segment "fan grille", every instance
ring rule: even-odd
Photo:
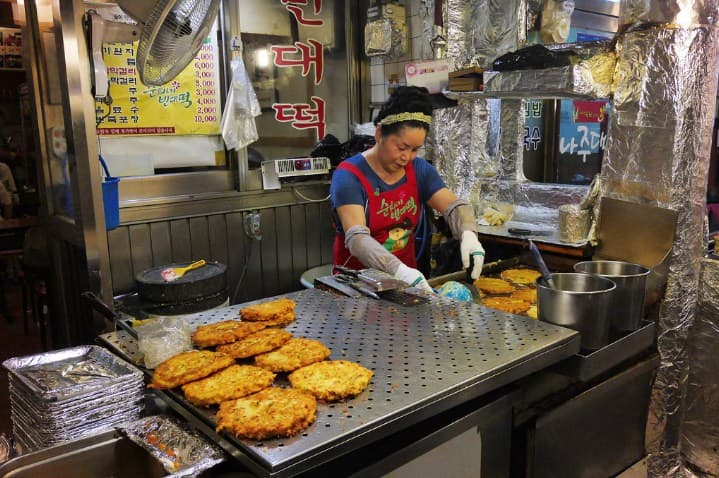
[[[218,13],[221,0],[169,0],[157,2],[146,22],[139,43],[137,57],[137,65],[141,81],[147,85],[162,85],[177,76],[193,59],[201,48]]]

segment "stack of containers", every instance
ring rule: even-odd
[[[68,441],[105,430],[139,418],[143,403],[144,384],[142,372],[130,364],[100,347],[90,345],[65,349],[34,355],[8,359],[2,363],[9,372],[9,387],[13,433],[18,445],[26,452]]]

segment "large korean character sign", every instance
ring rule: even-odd
[[[323,82],[324,64],[324,45],[316,39],[310,37],[305,41],[297,41],[292,44],[282,45],[272,45],[273,65],[279,68],[286,68],[299,69],[302,77],[311,77],[314,85],[319,85]],[[272,104],[276,121],[290,124],[294,129],[301,130],[309,129],[314,130],[317,139],[322,139],[325,135],[326,126],[325,117],[326,100],[316,95],[310,95],[306,102],[299,102],[285,103],[276,102]],[[318,16],[322,13],[322,0],[279,0],[292,15],[299,25],[307,27],[320,27],[324,25],[324,20]]]

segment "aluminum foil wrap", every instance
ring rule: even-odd
[[[365,55],[370,56],[388,55],[392,50],[392,24],[391,19],[383,18],[368,22],[365,26],[365,30],[364,34],[365,40]]]
[[[9,372],[10,415],[12,420],[14,437],[24,452],[79,438],[138,418],[143,406],[144,384],[142,372],[101,347],[93,346],[82,346],[7,360],[2,364]]]
[[[455,95],[459,105],[451,108],[435,109],[428,144],[428,157],[432,158],[439,173],[450,189],[461,198],[468,199],[479,178],[497,176],[499,167],[499,159],[497,153],[499,134],[499,100],[491,100],[475,95]]]
[[[589,230],[591,222],[591,213],[590,209],[581,209],[577,204],[566,204],[560,206],[558,210],[559,232],[560,241],[571,243],[580,243],[586,240]]]
[[[543,43],[561,43],[566,41],[570,32],[571,17],[574,10],[575,4],[574,0],[545,0],[541,17],[541,29],[540,34]]]
[[[620,4],[620,25],[643,24],[674,24],[686,28],[702,25],[714,25],[717,21],[716,0],[705,0],[688,2],[684,0],[622,0]]]
[[[141,419],[120,428],[123,433],[132,441],[146,450],[161,463],[167,472],[173,477],[193,477],[223,461],[225,456],[220,449],[205,439],[196,432],[188,429],[176,420],[166,416],[159,415]]]
[[[418,42],[419,46],[418,58],[422,60],[429,60],[435,58],[430,41],[434,38],[438,31],[438,29],[434,24],[434,16],[435,4],[434,0],[420,0],[419,17],[421,21],[422,30],[421,37],[426,40]],[[415,42],[412,47],[416,46]]]
[[[472,194],[471,199],[478,217],[482,215],[482,211],[487,203],[513,204],[513,213],[505,226],[540,230],[545,231],[559,231],[559,208],[564,205],[579,203],[588,190],[587,186],[576,186],[525,181],[484,180],[478,182],[476,187]],[[499,229],[494,232],[489,228],[481,232],[492,233],[502,233]]]
[[[455,70],[470,64],[488,68],[496,57],[519,48],[526,40],[527,0],[508,0],[504,2],[493,0],[475,0],[471,2],[460,0],[447,0],[447,25],[448,57],[454,60]]]
[[[689,332],[689,361],[691,365],[689,375],[682,428],[682,452],[688,461],[701,470],[714,476],[719,476],[719,455],[715,447],[719,440],[719,362],[714,354],[708,351],[716,350],[719,345],[719,261],[712,259],[704,259],[701,264],[700,287],[696,320]]]
[[[64,349],[27,356],[8,359],[2,363],[12,376],[43,400],[49,402],[81,398],[91,392],[105,389],[110,386],[135,380],[142,380],[142,372],[118,357],[101,347],[91,345]]]
[[[689,371],[688,336],[696,317],[699,285],[700,260],[705,249],[703,233],[708,162],[716,92],[717,64],[717,29],[709,26],[691,29],[657,27],[627,32],[621,40],[616,75],[614,114],[610,120],[607,145],[601,174],[605,196],[664,207],[679,212],[674,245],[668,259],[669,269],[665,297],[659,312],[658,350],[661,360],[653,390],[649,413],[647,439],[649,476],[678,476],[682,468],[680,447],[682,408]],[[697,7],[693,18],[717,19],[717,2],[691,2]],[[654,12],[668,12],[677,6],[672,2],[643,2],[647,7],[642,20]],[[622,24],[632,23],[632,17],[626,16],[621,19]],[[628,14],[627,5],[640,5],[632,2],[623,5],[623,11]],[[711,3],[711,15],[706,14]]]
[[[523,170],[524,134],[526,100],[522,99],[505,99],[501,101],[500,126],[500,141],[499,178],[505,180],[526,180]]]
[[[574,65],[533,70],[521,70],[497,72],[484,72],[485,94],[499,96],[503,98],[514,97],[521,98],[531,94],[537,97],[588,98],[605,98],[611,95],[615,58],[613,53],[606,52]]]

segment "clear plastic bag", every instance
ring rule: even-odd
[[[261,109],[241,56],[231,62],[232,74],[232,79],[221,122],[221,128],[223,139],[228,149],[241,149],[254,142],[259,138],[254,117],[261,115]]]
[[[190,326],[183,320],[179,318],[160,318],[145,325],[140,326],[136,328],[138,336],[138,347],[143,356],[144,363],[147,368],[153,369],[159,364],[171,357],[178,354],[192,349],[191,334]]]

